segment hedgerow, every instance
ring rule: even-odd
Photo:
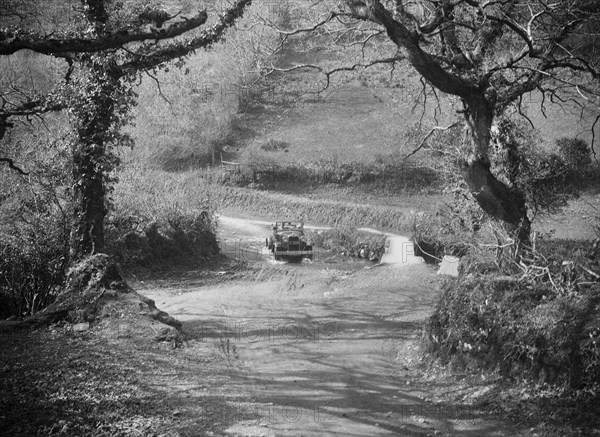
[[[161,178],[155,178],[156,173],[152,172],[142,174],[131,168],[122,172],[114,194],[114,207],[106,221],[107,250],[123,267],[142,267],[177,264],[196,265],[219,252],[216,236],[216,219],[213,213],[212,201],[205,196],[191,192],[189,187],[173,174],[160,172]]]
[[[386,239],[383,234],[374,234],[358,230],[351,227],[342,227],[311,234],[311,239],[315,247],[318,247],[338,253],[349,256],[368,259],[373,261],[380,260],[385,250],[385,243]]]
[[[505,377],[525,378],[566,388],[600,394],[600,306],[599,257],[598,244],[579,242],[577,251],[565,252],[565,244],[546,244],[540,241],[538,249],[518,258],[509,250],[498,251],[498,245],[472,246],[462,262],[463,272],[461,277],[446,283],[440,300],[426,327],[426,346],[428,351],[447,363],[469,368],[485,368],[497,371]],[[508,235],[504,241],[506,250],[511,244]]]

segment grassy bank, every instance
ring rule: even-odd
[[[353,227],[368,226],[387,231],[410,232],[412,221],[411,216],[399,208],[358,204],[339,201],[303,198],[284,194],[247,189],[218,186],[212,186],[211,190],[215,204],[220,211],[249,214],[257,217],[273,219],[281,217],[303,220],[309,223],[339,227]]]
[[[207,196],[186,186],[179,178],[163,177],[157,173],[129,168],[120,174],[120,181],[117,185],[113,197],[114,209],[107,218],[106,228],[108,251],[113,254],[121,265],[135,267],[157,265],[195,265],[218,252],[218,245],[216,239],[216,221],[211,204]]]
[[[234,215],[249,215],[253,217],[274,220],[280,218],[303,220],[309,223],[339,227],[359,227],[368,226],[387,231],[407,233],[411,230],[413,220],[408,208],[391,206],[354,203],[342,200],[326,200],[258,190],[208,183],[200,170],[183,173],[171,173],[155,170],[137,170],[130,168],[123,172],[115,192],[117,206],[123,215],[132,215],[141,214],[150,218],[186,216],[192,216],[206,210],[212,213],[217,211]]]

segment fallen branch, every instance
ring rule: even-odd
[[[415,241],[414,240],[414,244],[418,247],[421,252],[427,255],[432,258],[437,260],[441,262],[443,260],[429,253],[422,249],[422,247]]]

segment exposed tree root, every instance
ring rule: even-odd
[[[36,314],[22,321],[7,321],[0,323],[0,332],[21,329],[33,329],[64,320],[74,323],[83,322],[91,322],[108,317],[115,313],[132,312],[149,317],[181,331],[181,322],[157,308],[154,301],[138,293],[129,286],[119,272],[116,264],[107,254],[96,254],[82,261],[71,269],[67,277],[66,284],[64,290],[53,304]]]

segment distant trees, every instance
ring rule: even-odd
[[[147,7],[108,0],[81,0],[77,8],[73,5],[74,23],[47,31],[38,30],[26,21],[34,13],[38,22],[43,19],[44,11],[37,11],[27,2],[5,2],[5,19],[11,19],[12,26],[0,28],[0,56],[9,56],[24,50],[65,60],[62,78],[50,92],[41,94],[31,89],[15,89],[14,84],[8,84],[0,90],[0,142],[17,119],[38,116],[51,111],[67,111],[76,132],[76,139],[72,147],[72,182],[73,216],[70,241],[70,261],[74,262],[88,255],[100,252],[104,249],[104,218],[107,212],[107,194],[111,184],[110,173],[119,162],[114,148],[131,144],[130,138],[122,132],[122,127],[129,122],[129,110],[136,103],[133,85],[140,72],[164,68],[170,61],[179,60],[199,49],[217,42],[244,12],[252,0],[237,0],[210,26],[199,30],[209,20],[205,10],[188,16],[170,15],[158,8]],[[0,148],[0,162],[4,162],[17,171],[24,172],[17,163]]]

